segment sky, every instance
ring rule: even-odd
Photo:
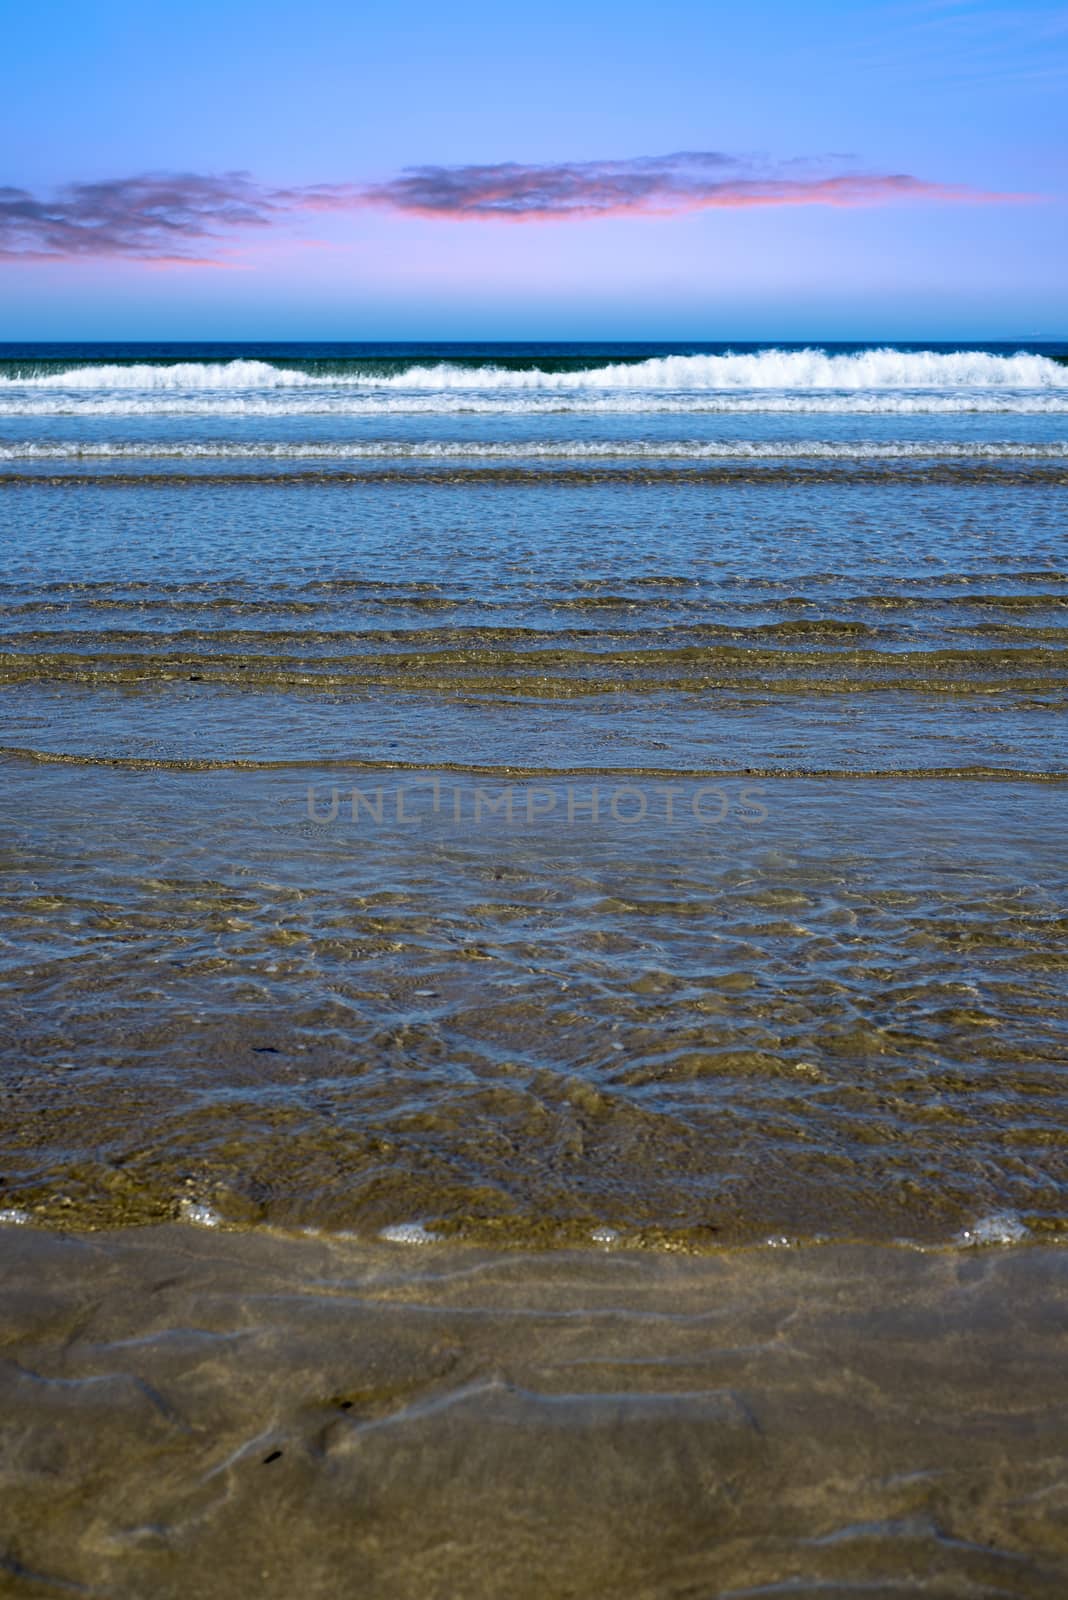
[[[5,25],[6,82],[0,113],[0,339],[1006,339],[1068,336],[1068,4],[932,0],[882,5],[843,0],[659,1],[546,0],[532,8],[475,3],[195,0],[148,6],[141,0],[9,0]]]

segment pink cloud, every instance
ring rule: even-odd
[[[536,165],[512,163],[407,169],[389,181],[367,185],[348,183],[271,188],[241,171],[218,175],[154,173],[63,186],[48,198],[14,187],[0,188],[0,257],[47,260],[116,257],[163,265],[224,266],[224,241],[242,233],[279,227],[305,214],[337,214],[371,207],[409,216],[460,221],[546,222],[621,216],[664,217],[698,210],[811,205],[855,207],[916,200],[973,204],[1020,200],[1034,197],[995,193],[898,174],[854,173],[803,162],[763,163],[713,152],[683,152],[668,156]]]
[[[662,157],[532,166],[510,163],[482,166],[416,168],[364,192],[368,201],[410,214],[471,220],[547,221],[625,215],[664,216],[705,209],[817,204],[850,207],[913,199],[972,202],[1014,198],[902,175],[831,173],[817,170],[794,176],[795,163],[764,165],[717,153],[689,152]]]
[[[51,199],[42,199],[23,189],[0,187],[0,255],[42,259],[117,256],[170,264],[217,265],[217,244],[221,233],[268,226],[274,219],[261,187],[245,174],[231,173],[216,177],[193,174],[144,174],[127,178],[64,185]]]

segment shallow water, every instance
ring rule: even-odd
[[[770,1237],[949,1240],[999,1217],[1005,1237],[1058,1237],[1066,1225],[1064,804],[1068,603],[1068,367],[1057,350],[655,352],[575,350],[7,352],[0,378],[0,716],[6,828],[0,867],[0,960],[5,988],[3,1196],[9,1210],[81,1227],[161,1220],[190,1205],[234,1221],[374,1229],[411,1223],[462,1237],[567,1244],[608,1226],[635,1243],[705,1246]]]
[[[0,1337],[0,1451],[6,1526],[0,1569],[13,1595],[85,1592],[132,1600],[145,1596],[379,1597],[712,1596],[1016,1597],[1056,1600],[1068,1580],[1066,1402],[1063,1343],[1068,1255],[1058,1250],[932,1252],[850,1247],[739,1251],[699,1260],[622,1251],[501,1254],[457,1246],[362,1245],[346,1239],[223,1234],[172,1227],[75,1238],[0,1228],[7,1273]]]
[[[0,1482],[0,1575],[13,1594],[492,1597],[1061,1596],[1068,1578],[1064,1325],[1068,1178],[1065,643],[1068,636],[1068,353],[1064,350],[339,347],[0,349]]]
[[[1008,1212],[1041,1237],[1064,1229],[1063,788],[1018,780],[876,779],[514,777],[388,770],[168,771],[9,762],[6,789],[16,817],[0,876],[4,984],[18,1001],[8,1020],[6,1194],[54,1224],[162,1219],[191,1198],[229,1218],[372,1229],[413,1218],[470,1236],[562,1243],[609,1224],[637,1242],[706,1244],[774,1235],[950,1239],[985,1214]]]

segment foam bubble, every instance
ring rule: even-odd
[[[425,1245],[435,1242],[435,1235],[420,1222],[406,1222],[388,1225],[380,1230],[379,1237],[384,1242],[408,1245]]]
[[[594,1243],[607,1248],[617,1245],[620,1240],[620,1234],[616,1229],[601,1225],[592,1229],[590,1237]]]
[[[982,1217],[961,1231],[956,1240],[959,1245],[973,1247],[1014,1244],[1023,1241],[1028,1235],[1027,1226],[1012,1212],[999,1212]]]
[[[0,1225],[27,1225],[31,1220],[31,1214],[26,1210],[15,1207],[0,1208]]]
[[[222,1220],[218,1213],[209,1205],[186,1198],[180,1202],[178,1210],[179,1217],[184,1221],[196,1226],[211,1228],[219,1226]]]

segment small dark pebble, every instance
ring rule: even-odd
[[[268,1464],[280,1458],[283,1452],[280,1450],[275,1450],[267,1455],[263,1460],[263,1464]]]
[[[353,1400],[344,1400],[339,1402],[339,1409],[346,1410],[351,1409],[353,1405]]]
[[[282,1053],[277,1047],[269,1046],[253,1046],[252,1049],[254,1053]]]

